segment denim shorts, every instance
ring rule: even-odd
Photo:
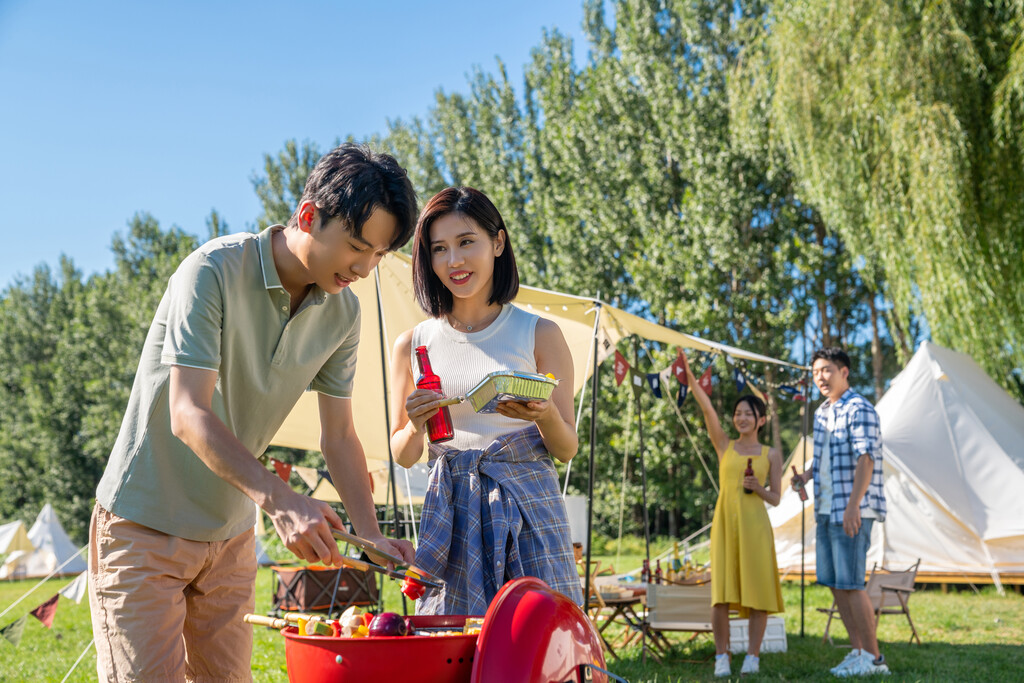
[[[863,590],[865,586],[866,557],[871,540],[871,533],[874,520],[862,518],[861,527],[854,537],[847,536],[841,524],[832,524],[828,515],[817,515],[816,520],[816,569],[817,583],[839,590]]]

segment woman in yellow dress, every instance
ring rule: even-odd
[[[765,504],[778,505],[781,490],[782,460],[780,451],[760,444],[759,432],[766,422],[765,404],[758,398],[749,394],[740,397],[733,407],[733,425],[740,436],[731,440],[724,430],[708,395],[702,390],[687,363],[686,372],[690,389],[701,409],[710,438],[719,458],[719,494],[712,523],[711,540],[712,624],[716,650],[715,677],[730,676],[729,643],[729,612],[736,609],[741,617],[749,618],[749,645],[740,674],[758,673],[759,652],[769,614],[784,610],[779,581],[773,535]],[[749,460],[754,475],[744,475]]]

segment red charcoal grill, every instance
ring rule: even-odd
[[[288,675],[290,683],[349,683],[392,680],[408,683],[581,683],[585,681],[608,683],[602,643],[591,622],[577,605],[535,577],[524,577],[508,582],[497,594],[487,610],[479,635],[450,635],[354,638],[334,638],[322,636],[300,636],[293,626],[283,630]],[[414,628],[442,628],[461,629],[468,616],[413,616]]]

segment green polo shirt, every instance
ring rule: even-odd
[[[254,526],[256,508],[246,495],[214,474],[170,429],[169,380],[171,365],[209,369],[219,373],[212,405],[217,415],[254,456],[262,454],[303,391],[309,389],[345,399],[352,396],[360,318],[358,298],[348,289],[332,296],[314,285],[294,315],[290,315],[290,297],[281,284],[273,259],[270,234],[283,226],[273,226],[258,234],[236,234],[213,239],[188,256],[170,279],[147,336],[120,432],[97,490],[97,500],[106,510],[142,525],[180,537],[203,541],[226,540]]]

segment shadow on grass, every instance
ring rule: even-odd
[[[872,677],[867,680],[906,681],[956,681],[1015,682],[1024,680],[1024,645],[926,643],[922,645],[882,642],[882,648],[893,675]],[[639,645],[620,650],[618,659],[608,657],[608,670],[632,683],[674,683],[686,681],[715,681],[713,674],[714,645],[709,635],[687,642],[687,634],[670,634],[673,645],[670,655],[658,662],[648,653],[645,661]],[[819,637],[802,637],[789,635],[787,653],[763,653],[758,676],[744,676],[743,680],[825,681],[837,679],[829,673],[829,669],[839,663],[849,651],[847,647],[823,644]],[[733,680],[738,680],[744,654],[732,655]]]

